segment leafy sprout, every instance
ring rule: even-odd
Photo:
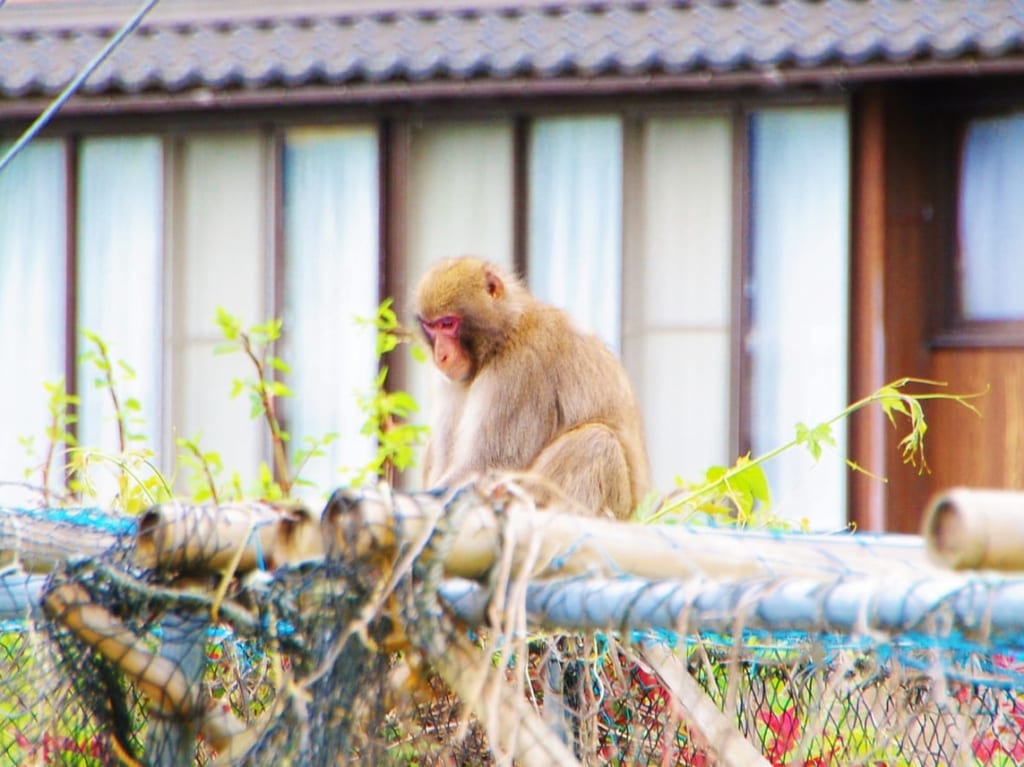
[[[769,515],[771,500],[766,476],[762,467],[766,462],[791,449],[803,447],[817,462],[826,448],[836,447],[833,425],[858,411],[873,405],[879,405],[894,428],[899,428],[898,415],[909,420],[910,431],[900,440],[899,447],[904,463],[915,466],[921,474],[929,471],[925,456],[924,441],[927,430],[923,403],[930,400],[945,400],[954,402],[980,415],[971,401],[986,392],[962,395],[933,390],[948,384],[921,378],[905,377],[890,382],[869,395],[849,405],[828,420],[811,427],[799,422],[796,426],[793,439],[757,457],[741,456],[732,467],[713,467],[706,473],[703,483],[693,487],[684,487],[660,504],[641,511],[640,517],[644,522],[653,523],[684,512],[704,512],[713,517],[734,516],[737,524],[745,525],[755,521],[755,513],[759,508],[768,523],[776,522]],[[862,467],[848,458],[846,463],[853,471],[868,474]],[[912,392],[907,389],[912,386],[925,387],[932,390]]]

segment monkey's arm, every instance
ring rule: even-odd
[[[434,488],[447,486],[440,483],[446,469],[451,463],[456,430],[466,403],[468,387],[452,383],[438,376],[434,383],[431,394],[433,412],[431,426],[431,433],[423,454],[422,480],[425,488]]]
[[[469,389],[464,405],[452,436],[450,457],[444,466],[440,465],[441,454],[436,452],[431,460],[439,460],[439,465],[432,464],[436,478],[431,484],[440,487],[449,487],[465,481],[472,475],[493,470],[522,471],[528,469],[546,445],[555,437],[559,418],[557,396],[554,385],[549,376],[544,375],[542,362],[535,354],[527,353],[510,363],[497,362],[477,378]]]
[[[432,471],[433,461],[434,443],[434,439],[429,439],[426,444],[423,455],[421,478],[425,487],[430,487],[432,484]]]

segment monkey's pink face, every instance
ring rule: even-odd
[[[458,382],[464,381],[470,377],[474,368],[472,359],[459,337],[461,317],[450,315],[429,321],[421,318],[420,325],[432,348],[434,365],[450,380]]]

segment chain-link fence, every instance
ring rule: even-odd
[[[521,498],[491,490],[444,499],[373,492],[336,494],[321,519],[300,509],[163,507],[135,521],[96,512],[0,511],[0,764],[489,765],[493,764],[732,765],[1024,765],[1024,582],[1014,577],[952,573],[927,566],[917,541],[892,537],[825,537],[626,525],[535,511]]]

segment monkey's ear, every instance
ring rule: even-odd
[[[488,294],[495,299],[501,299],[504,293],[504,285],[500,277],[494,271],[488,270],[485,273],[485,279]]]

